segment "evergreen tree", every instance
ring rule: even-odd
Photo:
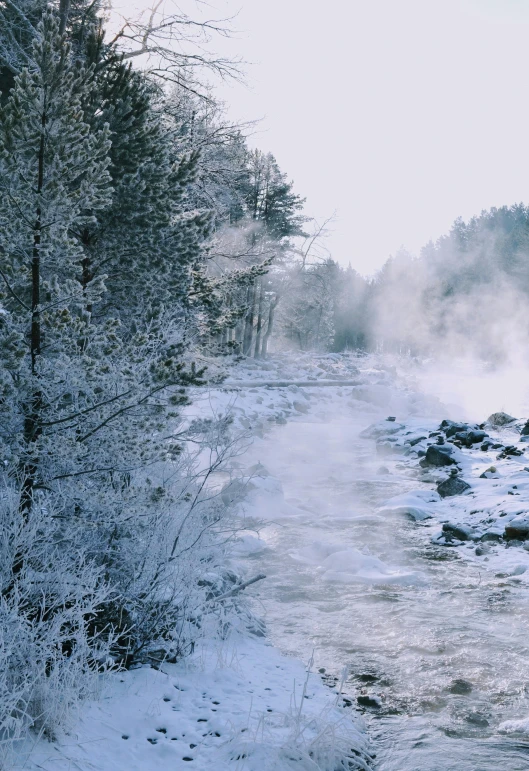
[[[85,301],[79,278],[82,252],[71,230],[93,223],[97,212],[109,205],[111,192],[108,170],[110,145],[107,128],[92,134],[84,121],[81,108],[82,98],[90,89],[91,74],[73,65],[69,47],[59,35],[57,19],[49,12],[39,25],[33,48],[33,68],[18,75],[2,117],[2,131],[0,135],[0,240],[5,268],[3,301],[6,312],[3,328],[5,343],[12,349],[18,339],[20,348],[12,370],[4,370],[4,385],[17,402],[4,399],[4,405],[12,410],[3,425],[10,425],[5,440],[15,439],[12,449],[18,458],[18,472],[22,487],[22,509],[27,511],[32,503],[35,486],[43,484],[42,471],[43,457],[49,453],[40,446],[44,440],[44,424],[49,421],[49,410],[57,395],[49,392],[48,386],[84,343],[88,321],[77,309]],[[101,291],[100,284],[90,288],[91,299]],[[29,346],[23,341],[29,329]],[[16,394],[11,386],[17,382]]]

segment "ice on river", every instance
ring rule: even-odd
[[[417,585],[425,582],[424,577],[417,572],[402,570],[391,567],[378,558],[361,552],[357,549],[315,541],[311,545],[292,552],[290,557],[302,563],[315,566],[323,581],[349,583],[357,583],[369,585]]]

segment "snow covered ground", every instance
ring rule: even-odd
[[[227,641],[204,642],[192,657],[178,664],[164,664],[157,670],[145,667],[114,676],[96,700],[84,706],[71,732],[52,743],[41,741],[32,749],[28,760],[21,748],[21,769],[89,769],[101,771],[155,771],[159,769],[242,770],[261,771],[366,768],[355,753],[367,749],[365,739],[351,721],[350,712],[337,690],[326,688],[317,674],[310,674],[302,663],[282,656],[265,641],[234,634]],[[340,763],[346,757],[351,758],[351,766]]]
[[[487,749],[493,764],[501,757],[504,765],[489,765],[468,741],[529,736],[526,699],[511,696],[504,669],[489,666],[506,652],[484,648],[505,643],[494,636],[497,614],[472,654],[480,618],[466,626],[468,593],[481,592],[488,602],[529,588],[529,555],[523,535],[529,503],[529,444],[520,441],[521,419],[502,426],[486,424],[487,414],[450,436],[440,430],[441,420],[464,421],[464,409],[445,405],[428,390],[432,382],[398,363],[384,358],[331,354],[318,356],[309,354],[230,364],[225,382],[197,392],[188,417],[230,413],[234,431],[243,438],[240,453],[215,481],[240,516],[240,532],[228,547],[227,563],[247,578],[264,570],[269,577],[248,589],[256,615],[264,615],[269,629],[264,639],[235,628],[225,641],[206,639],[189,659],[155,670],[147,667],[112,676],[98,699],[82,708],[68,735],[21,750],[19,768],[114,771],[186,768],[245,771],[368,768],[370,749],[357,708],[364,709],[374,737],[372,713],[409,716],[402,749],[394,744],[405,729],[397,716],[390,749],[380,755],[387,771],[431,771],[438,756],[437,734],[451,741],[461,725],[458,760],[445,768],[518,771],[520,749]],[[511,633],[513,667],[522,661],[525,623],[516,608]],[[467,705],[454,683],[467,669],[475,679],[475,701]],[[385,680],[377,668],[394,666],[418,680],[404,696],[395,670]],[[436,486],[450,478],[469,485],[463,494],[441,497]],[[407,761],[421,734],[427,751],[421,761]],[[425,462],[439,448],[451,458],[444,466]],[[338,678],[344,664],[343,690],[333,677],[317,673],[324,665]],[[472,444],[464,432],[483,430],[489,435]],[[504,686],[501,708],[490,706]],[[461,627],[451,629],[450,613]]]

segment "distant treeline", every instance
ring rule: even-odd
[[[327,333],[326,348],[338,351],[350,349],[381,350],[424,355],[442,351],[498,359],[521,348],[529,330],[529,207],[518,204],[483,212],[466,222],[458,218],[448,234],[426,245],[417,258],[402,249],[389,259],[374,278],[364,278],[350,267],[344,269],[331,259],[306,270],[308,283],[319,286],[311,303],[307,293],[297,314],[308,325],[312,321],[310,333],[292,324],[286,335],[304,348],[312,335],[314,343],[324,344],[321,330],[325,315],[317,306],[327,301],[325,326]]]

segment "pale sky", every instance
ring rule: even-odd
[[[272,152],[301,195],[307,197],[306,214],[322,219],[338,212],[327,245],[335,259],[366,274],[374,273],[401,244],[416,254],[423,244],[447,232],[456,216],[468,218],[486,208],[529,200],[529,0],[285,0],[208,0],[209,11],[223,16],[239,12],[234,24],[238,31],[232,40],[222,43],[222,51],[246,60],[247,85],[221,85],[217,93],[229,106],[230,117],[243,120],[263,118],[250,144]],[[179,5],[193,14],[194,0],[184,0]]]

